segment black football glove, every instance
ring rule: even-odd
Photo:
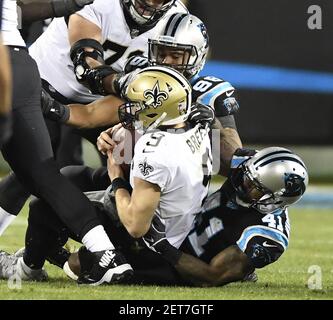
[[[231,169],[235,169],[239,167],[242,163],[246,161],[255,155],[258,151],[254,149],[244,148],[238,148],[234,153],[232,158],[231,161]]]
[[[41,98],[41,104],[42,112],[45,118],[55,121],[63,123],[67,122],[70,116],[70,111],[69,107],[60,103],[51,97],[49,93],[45,90],[42,87]]]
[[[207,125],[210,126],[215,122],[215,114],[214,110],[211,106],[207,105],[205,105],[195,102],[194,104],[193,102],[191,109],[191,113],[189,114],[188,121],[194,126],[198,124],[205,126]]]

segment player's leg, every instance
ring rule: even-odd
[[[2,151],[6,159],[21,182],[34,194],[44,199],[57,213],[62,221],[79,237],[90,251],[95,252],[109,251],[114,248],[99,221],[92,205],[84,195],[60,173],[53,159],[50,140],[40,108],[40,83],[38,71],[34,62],[25,51],[12,51],[12,60],[14,80],[14,99],[13,103],[14,133],[11,139]],[[32,84],[27,87],[27,83]]]
[[[12,172],[0,181],[0,237],[6,229],[20,212],[26,201],[29,197],[30,193],[18,180],[13,172]]]
[[[75,129],[69,126],[64,125],[60,125],[60,130],[61,134],[60,139],[60,143],[55,155],[56,160],[60,167],[61,168],[71,165],[83,165],[82,148],[82,138],[76,133]]]
[[[108,188],[110,184],[110,179],[108,175],[107,168],[103,167],[96,169],[91,168],[86,166],[69,166],[61,169],[61,173],[65,176],[83,192],[92,191],[104,190]]]

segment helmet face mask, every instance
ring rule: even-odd
[[[198,57],[197,49],[192,45],[171,44],[164,41],[150,41],[150,39],[148,43],[149,47],[148,56],[151,65],[156,65],[167,66],[177,70],[185,75],[190,74],[192,69],[195,68]]]
[[[171,7],[174,4],[175,0],[162,1],[153,5],[149,4],[146,0],[122,0],[121,3],[123,7],[124,12],[132,21],[136,27],[150,28],[154,27],[157,23],[166,13]]]
[[[260,151],[254,156],[242,164],[238,170],[237,177],[232,177],[232,182],[240,200],[264,214],[273,212],[277,210],[281,211],[300,200],[306,189],[308,182],[308,174],[304,162],[296,155],[289,150],[284,148],[274,147],[266,148]]]
[[[128,102],[119,107],[119,118],[125,128],[130,129],[135,129],[145,131],[154,129],[160,126],[172,126],[185,122],[190,112],[191,102],[191,87],[187,80],[179,73],[169,68],[163,67],[149,67],[140,71],[128,85],[125,92],[125,97]]]
[[[166,25],[165,29],[162,34],[156,35],[155,38],[148,39],[148,58],[150,65],[163,65],[171,67],[184,74],[188,79],[198,74],[203,67],[205,63],[209,48],[208,34],[205,26],[201,20],[194,16],[189,14],[181,14],[177,13],[170,16]]]

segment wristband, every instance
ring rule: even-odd
[[[70,110],[69,106],[61,104],[55,100],[54,100],[52,105],[52,109],[50,111],[47,116],[47,118],[51,120],[56,121],[63,123],[67,123],[70,117]]]
[[[132,192],[132,188],[131,185],[124,179],[119,177],[112,180],[112,190],[114,193],[115,194],[118,189],[125,189],[130,193]]]

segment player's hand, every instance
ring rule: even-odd
[[[43,115],[47,116],[49,114],[55,100],[51,97],[47,91],[42,88],[41,95],[41,106]]]
[[[111,180],[111,181],[119,177],[122,178],[124,178],[124,173],[120,165],[116,163],[116,162],[111,151],[108,151],[107,154],[108,158],[107,162],[108,174]]]
[[[236,169],[243,163],[254,156],[258,151],[254,149],[246,148],[237,148],[234,153],[231,160],[230,168],[232,169]]]
[[[114,77],[113,81],[114,93],[120,97],[124,97],[126,89],[129,83],[130,83],[140,70],[141,69],[137,69],[127,74],[123,73],[118,73],[117,76]]]
[[[41,106],[42,112],[44,116],[45,117],[51,120],[63,123],[67,122],[70,116],[70,110],[68,106],[62,104],[51,97],[47,91],[45,91],[42,87],[41,96]]]
[[[191,108],[191,112],[188,118],[188,121],[193,125],[201,124],[201,125],[205,126],[208,124],[209,126],[213,124],[215,120],[215,114],[214,110],[211,106],[207,105],[204,105],[196,102],[194,103],[193,103]]]
[[[171,246],[167,239],[166,238],[165,229],[165,225],[157,215],[154,215],[149,231],[142,238],[142,239],[148,248],[156,252],[161,253],[165,252],[168,247]]]
[[[106,154],[110,151],[112,152],[116,146],[118,144],[112,139],[112,135],[115,129],[114,128],[116,127],[112,127],[102,132],[97,139],[97,143],[96,144],[99,151],[100,152],[104,155],[108,155]]]

